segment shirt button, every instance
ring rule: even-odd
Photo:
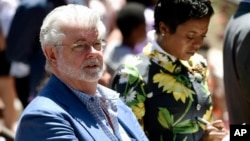
[[[91,102],[94,102],[94,98],[92,96],[90,99]]]
[[[198,112],[201,108],[201,105],[199,104],[198,105],[197,103],[196,108]]]

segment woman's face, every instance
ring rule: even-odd
[[[158,40],[157,40],[159,44],[162,48],[164,50],[170,54],[182,60],[188,60],[191,56],[195,54],[201,46],[208,30],[208,29],[210,18],[205,17],[207,18],[197,19],[192,19],[178,26],[175,33],[170,33],[167,26],[163,23],[160,23],[160,30],[161,34],[159,36]]]

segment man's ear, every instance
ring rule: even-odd
[[[169,28],[164,22],[160,22],[159,25],[159,29],[162,36],[164,36],[168,34],[170,34],[170,32]]]
[[[57,52],[55,48],[55,47],[50,46],[46,46],[44,52],[45,55],[48,61],[53,65],[57,65]]]

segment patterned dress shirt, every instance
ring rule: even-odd
[[[106,135],[107,135],[107,139],[106,140],[111,141],[129,141],[130,139],[125,131],[121,125],[119,124],[117,116],[117,109],[115,103],[116,99],[106,99],[105,95],[101,95],[98,91],[96,91],[96,95],[94,96],[86,94],[72,88],[70,88],[73,92],[87,108],[92,115],[103,130]],[[112,128],[106,115],[108,115],[113,127],[113,130]],[[103,139],[104,141],[105,141],[105,139]]]

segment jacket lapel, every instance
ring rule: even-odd
[[[85,129],[93,138],[93,140],[103,140],[107,137],[101,128],[96,122],[94,119],[94,117],[90,114],[85,105],[84,106],[81,102],[68,87],[59,80],[59,79],[52,75],[50,81],[51,82],[50,85],[57,92],[53,93],[55,94],[55,96],[59,102],[61,104],[68,108],[68,112],[74,117],[76,121],[78,121],[80,125],[82,125]]]
[[[140,138],[141,133],[137,132],[140,131],[137,129],[141,128],[139,124],[137,123],[137,119],[135,118],[131,118],[134,116],[129,111],[128,107],[125,107],[122,102],[123,101],[119,101],[118,104],[118,118],[119,122],[123,128],[124,128],[127,133],[131,138],[135,138],[137,140],[141,140],[141,136]]]
[[[52,75],[50,81],[47,83],[51,83],[47,86],[49,86],[53,89],[56,98],[59,102],[63,106],[67,107],[68,111],[76,121],[78,121],[80,125],[82,125],[88,132],[93,138],[93,140],[103,140],[108,137],[106,135],[101,128],[96,122],[94,119],[94,117],[90,114],[85,105],[83,105],[80,101],[66,85],[62,83],[59,79]],[[119,94],[112,90],[104,87],[100,85],[98,85],[98,90],[102,93],[106,92],[105,93],[107,98],[111,99],[115,99],[114,100],[113,102],[117,102],[118,114],[118,118],[119,122],[131,138],[136,138],[136,140],[141,140],[141,137],[138,136],[142,134],[140,133],[139,133],[137,128],[141,128],[137,121],[135,117],[131,120],[132,114],[131,110],[119,99]]]
[[[108,137],[106,135],[103,131],[99,125],[100,124],[97,124],[93,117],[86,108],[87,107],[82,106],[82,104],[78,104],[74,103],[76,104],[71,104],[75,106],[71,106],[70,108],[70,110],[69,112],[86,130],[92,136],[94,140],[106,140],[104,139]]]

